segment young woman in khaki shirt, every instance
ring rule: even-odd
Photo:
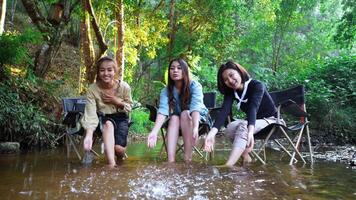
[[[103,114],[102,121],[102,127],[101,131],[104,143],[105,153],[109,166],[116,166],[115,153],[119,158],[124,155],[127,143],[128,125],[128,114],[131,110],[132,103],[131,90],[127,82],[115,80],[115,75],[118,69],[115,60],[109,57],[103,57],[97,61],[97,75],[96,82],[91,85],[90,86],[87,93],[87,100],[84,115],[81,121],[86,133],[83,146],[85,151],[91,151],[93,139],[93,133],[99,125],[99,119],[97,113]]]

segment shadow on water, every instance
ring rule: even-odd
[[[74,156],[68,159],[64,148],[38,152],[38,151],[17,155],[0,155],[0,187],[1,199],[356,199],[356,171],[346,168],[343,164],[319,161],[312,166],[304,165],[289,166],[287,161],[280,161],[277,155],[273,155],[266,166],[256,162],[247,168],[237,167],[232,169],[217,167],[216,165],[223,164],[229,152],[217,152],[213,161],[204,162],[196,155],[193,163],[185,164],[179,160],[176,164],[169,164],[165,162],[165,158],[159,159],[159,148],[152,150],[147,150],[144,143],[130,144],[128,151],[129,159],[119,163],[118,168],[110,169],[105,166],[105,160],[97,160],[90,166],[83,166]]]

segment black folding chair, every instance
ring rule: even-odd
[[[80,123],[80,119],[81,117],[84,113],[86,101],[85,97],[76,97],[74,98],[64,98],[62,99],[63,111],[63,125],[64,123],[66,129],[65,138],[67,150],[67,157],[71,156],[70,155],[71,148],[73,147],[74,150],[79,160],[83,159],[80,153],[75,144],[74,139],[75,136],[81,136],[84,134],[84,130],[81,125]],[[95,155],[97,153],[93,151]]]
[[[210,92],[208,93],[204,93],[204,103],[205,105],[209,110],[214,108],[216,102],[215,97],[216,99],[216,93],[214,92]],[[210,131],[212,124],[213,123],[210,117],[210,116],[208,112],[207,121],[205,122],[200,122],[199,127],[199,137],[200,137],[206,134]],[[167,131],[169,118],[168,117],[160,130],[161,131],[161,135],[163,142],[161,149],[160,157],[161,155],[162,157],[162,151],[164,147],[165,151],[166,153],[167,151],[166,138],[166,133]],[[147,104],[146,107],[150,112],[149,119],[150,121],[155,122],[157,115],[157,107],[152,105]],[[203,147],[197,148],[195,145],[193,148],[195,152],[199,154],[200,157],[207,159],[207,154],[204,156],[201,150],[202,148]],[[177,153],[179,152],[183,152],[183,144],[178,144]]]
[[[74,142],[74,137],[79,136],[83,136],[85,132],[83,128],[80,123],[80,119],[84,113],[85,109],[86,99],[85,97],[76,97],[72,98],[62,98],[63,112],[63,119],[64,117],[63,123],[66,128],[65,138],[66,136],[67,157],[71,156],[70,155],[71,148],[72,146],[79,160],[82,160],[82,157]],[[94,132],[93,139],[93,145],[100,134],[101,136],[100,132],[102,129],[101,118],[105,115],[101,113],[98,113],[99,120],[99,124]],[[99,156],[97,152],[92,149],[91,151],[94,155]],[[129,128],[133,123],[130,119],[129,124]],[[124,157],[127,157],[126,153]]]
[[[255,140],[263,140],[262,144],[257,150],[252,152],[256,157],[259,160],[264,164],[266,163],[266,157],[265,148],[269,140],[273,140],[280,148],[290,156],[290,166],[296,160],[295,155],[297,154],[300,159],[305,163],[307,163],[301,154],[299,149],[302,136],[305,131],[309,148],[310,159],[313,163],[313,155],[310,138],[309,128],[308,126],[309,122],[307,118],[309,114],[306,112],[305,99],[305,90],[303,85],[298,85],[298,86],[284,90],[271,92],[270,93],[273,100],[278,109],[277,118],[277,122],[269,125],[254,135]],[[277,140],[284,138],[291,149],[289,150],[280,142]],[[294,134],[296,140],[294,143],[290,136]],[[263,160],[260,156],[261,152],[263,152]],[[286,122],[287,120],[287,124],[282,121],[283,118]],[[293,121],[293,119],[297,119],[297,121]]]

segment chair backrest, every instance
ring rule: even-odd
[[[86,100],[84,97],[77,97],[73,98],[64,98],[62,99],[63,111],[64,115],[71,111],[76,111],[84,113]]]
[[[305,90],[303,85],[299,85],[288,89],[277,91],[270,92],[270,94],[276,106],[277,106],[280,104],[289,100],[291,100],[298,104],[300,106],[304,105],[305,103]]]
[[[284,111],[294,116],[302,118],[301,119],[301,121],[304,121],[304,117],[306,117],[309,115],[306,113],[305,104],[305,90],[303,85],[299,85],[294,87],[287,89],[279,91],[270,92],[270,94],[276,106],[283,105],[283,111]]]
[[[216,104],[216,92],[206,92],[208,93],[204,93],[204,97],[203,100],[205,105],[208,109],[213,108],[215,108]]]

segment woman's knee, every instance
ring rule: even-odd
[[[109,130],[113,130],[114,128],[114,126],[112,122],[110,121],[106,121],[103,125],[103,131],[102,129],[103,133],[109,131]]]
[[[122,145],[115,145],[114,149],[115,147],[115,153],[118,154],[124,154],[126,150],[126,148],[121,146]]]
[[[179,116],[176,115],[172,115],[169,120],[169,125],[175,124],[173,125],[179,124],[180,121]]]
[[[245,137],[244,135],[246,134],[247,136],[247,130],[248,132],[247,126],[247,122],[244,120],[238,120],[234,121],[229,124],[228,125],[226,129],[226,134],[232,139],[234,139],[236,137]]]
[[[184,110],[182,113],[181,111],[180,118],[181,123],[184,123],[184,127],[185,126],[187,122],[188,124],[191,120],[190,112],[188,110]]]
[[[189,118],[190,117],[190,113],[189,110],[185,110],[181,112],[180,117],[181,118]]]

